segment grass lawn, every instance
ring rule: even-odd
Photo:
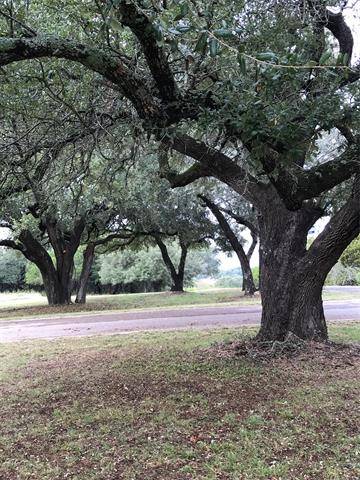
[[[120,480],[216,480],[268,479],[277,480],[356,480],[360,479],[359,450],[359,358],[315,356],[273,360],[265,364],[240,357],[218,355],[208,347],[217,341],[254,334],[253,328],[235,329],[142,334],[47,341],[36,341],[0,345],[0,478],[6,480]],[[331,335],[334,340],[360,342],[360,324],[331,326]]]
[[[228,288],[222,289],[193,290],[181,295],[168,292],[109,295],[90,295],[86,305],[79,305],[75,304],[58,307],[50,307],[46,305],[46,298],[37,293],[29,293],[25,292],[6,294],[0,293],[0,319],[37,316],[44,316],[77,312],[117,310],[148,309],[196,306],[197,305],[209,305],[226,304],[239,305],[260,304],[260,297],[257,293],[253,298],[244,297],[242,289]],[[358,291],[325,291],[323,296],[324,300],[357,300],[359,295]]]

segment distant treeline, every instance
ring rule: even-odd
[[[107,254],[99,255],[93,266],[88,286],[88,292],[98,294],[111,294],[164,291],[171,286],[171,278],[163,262],[159,249],[155,247],[150,247],[145,249],[136,251],[129,250],[119,251]],[[44,291],[43,283],[40,272],[34,264],[26,261],[21,253],[10,249],[0,248],[0,292],[25,290]],[[190,287],[196,277],[217,276],[219,262],[213,250],[207,248],[190,251],[185,274],[185,284]],[[72,289],[76,292],[80,269],[82,252],[75,257],[74,274]]]

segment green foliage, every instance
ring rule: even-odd
[[[339,285],[343,286],[350,285],[360,285],[360,268],[353,267],[344,265],[339,261],[332,269],[329,273],[326,280],[325,285]]]
[[[100,264],[99,276],[102,284],[110,284],[114,285],[122,283],[127,284],[134,282],[157,282],[164,288],[171,286],[171,279],[162,259],[160,250],[156,247],[150,247],[136,251],[128,250],[115,252],[102,256],[99,262]],[[218,271],[218,266],[219,262],[215,256],[214,252],[209,249],[201,250],[190,250],[185,269],[185,285],[190,286],[195,278],[200,277],[215,276]],[[174,243],[168,246],[169,253],[175,264],[180,259],[180,252],[178,247]]]
[[[260,274],[259,267],[253,267],[252,270],[253,277],[256,287],[259,288],[259,282]]]
[[[235,151],[240,146],[237,159],[247,172],[264,182],[264,166],[260,160],[275,152],[277,165],[313,165],[316,154],[316,136],[342,122],[345,113],[350,130],[359,124],[359,109],[344,109],[345,103],[357,106],[358,85],[348,85],[344,96],[339,88],[344,79],[343,70],[316,66],[341,66],[347,63],[345,55],[336,53],[327,35],[320,53],[318,21],[311,8],[299,8],[299,2],[280,2],[276,0],[225,1],[215,2],[176,0],[165,2],[138,1],[78,2],[33,1],[29,2],[10,2],[18,22],[0,16],[1,37],[28,37],[24,22],[42,34],[57,35],[60,39],[55,55],[71,46],[70,38],[94,47],[99,55],[104,51],[116,58],[125,58],[126,70],[133,68],[128,58],[136,58],[136,75],[144,77],[144,111],[151,112],[145,120],[134,111],[139,108],[117,92],[121,82],[112,90],[99,81],[99,73],[115,83],[122,71],[111,72],[112,63],[100,66],[95,53],[90,72],[78,64],[60,59],[35,61],[5,66],[3,83],[1,143],[5,144],[1,184],[15,189],[17,193],[2,203],[2,216],[12,218],[15,236],[25,227],[43,242],[44,233],[38,228],[49,215],[55,220],[60,232],[69,232],[79,214],[88,221],[84,237],[117,228],[119,224],[125,224],[139,233],[159,230],[165,235],[176,235],[184,241],[197,242],[203,235],[208,239],[213,232],[206,217],[195,203],[192,186],[180,193],[170,191],[166,183],[154,174],[153,139],[173,134],[172,130],[152,132],[151,123],[157,124],[157,105],[167,114],[174,110],[174,105],[166,105],[152,86],[150,95],[156,97],[153,105],[146,98],[147,85],[153,85],[150,72],[156,70],[139,46],[139,35],[131,34],[122,7],[133,3],[150,22],[146,34],[154,34],[176,77],[180,107],[175,120],[171,120],[171,129],[186,132],[217,147],[228,146]],[[45,172],[38,178],[31,173],[41,171],[39,155],[32,155],[22,166],[20,150],[44,140],[57,144],[59,131],[73,132],[73,127],[98,121],[97,112],[114,119],[104,144],[98,134],[64,150],[59,160],[52,150]],[[85,65],[82,46],[66,55]],[[137,173],[128,175],[128,168],[139,156],[144,160]],[[147,262],[143,258],[143,268],[131,267],[141,279],[146,277]],[[28,207],[37,204],[41,213],[32,218]],[[36,187],[32,192],[24,192],[24,181]],[[144,124],[149,135],[146,143],[140,133]],[[194,113],[180,113],[193,102]],[[124,122],[118,121],[123,112],[131,112]],[[347,265],[354,262],[348,254],[343,261]],[[15,155],[16,168],[10,163]],[[91,162],[86,156],[91,149]],[[249,152],[243,156],[242,146]],[[200,104],[200,115],[195,114]],[[324,6],[324,2],[311,2]]]
[[[215,286],[219,288],[241,288],[242,286],[243,278],[241,270],[239,267],[228,270],[218,277],[216,281]],[[257,288],[259,287],[259,267],[253,267],[252,270],[254,281]]]
[[[168,285],[170,281],[169,276],[161,257],[161,254],[157,247],[150,247],[145,250],[133,251],[129,250],[119,251],[104,255],[100,258],[100,265],[99,276],[102,284],[110,284],[114,285],[122,283],[126,284],[138,281],[161,282],[165,285]]]
[[[0,248],[0,285],[2,284],[8,287],[16,288],[21,287],[24,281],[25,267],[25,260],[21,253],[19,252],[8,249]]]
[[[43,284],[43,280],[40,271],[37,266],[33,263],[29,262],[26,263],[26,268],[25,281],[26,285],[30,286],[34,285],[35,286],[42,286]]]
[[[340,258],[340,262],[346,267],[350,267],[360,269],[360,237],[356,238],[358,239],[353,240],[353,242],[349,245]]]

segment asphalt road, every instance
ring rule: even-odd
[[[104,334],[122,334],[141,331],[224,327],[244,325],[259,325],[261,313],[261,306],[221,306],[217,307],[194,307],[183,309],[169,309],[129,312],[115,312],[61,317],[0,321],[0,342],[10,342],[28,339],[51,339],[59,337],[71,337]],[[360,301],[324,301],[326,320],[331,321],[337,321],[342,322],[360,320]]]

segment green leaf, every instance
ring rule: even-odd
[[[180,6],[180,12],[175,16],[174,21],[176,21],[180,20],[186,16],[189,12],[189,7],[188,3],[182,3]]]
[[[182,26],[178,26],[176,27],[177,31],[181,33],[186,33],[188,32],[193,28],[189,25],[184,25]]]
[[[331,58],[332,54],[330,51],[324,51],[319,60],[319,64],[326,64],[327,61]]]
[[[210,55],[211,57],[215,57],[218,54],[219,50],[219,43],[217,39],[212,37],[209,42],[210,51]]]
[[[215,30],[214,33],[216,36],[223,38],[229,38],[233,37],[233,33],[232,30],[225,28],[222,28]]]
[[[111,17],[109,21],[109,24],[111,28],[115,31],[120,31],[122,30],[122,26],[120,22],[114,17]]]
[[[202,32],[198,39],[194,49],[195,52],[205,53],[206,49],[207,49],[207,43],[208,35],[206,32]]]
[[[276,62],[278,61],[278,57],[272,52],[271,51],[267,52],[262,52],[257,54],[256,57],[259,60],[269,62]]]
[[[339,54],[336,61],[336,65],[343,65],[344,63],[344,55],[341,53],[339,53]]]
[[[245,58],[242,54],[238,54],[238,61],[241,73],[244,75],[246,74],[246,63]]]

